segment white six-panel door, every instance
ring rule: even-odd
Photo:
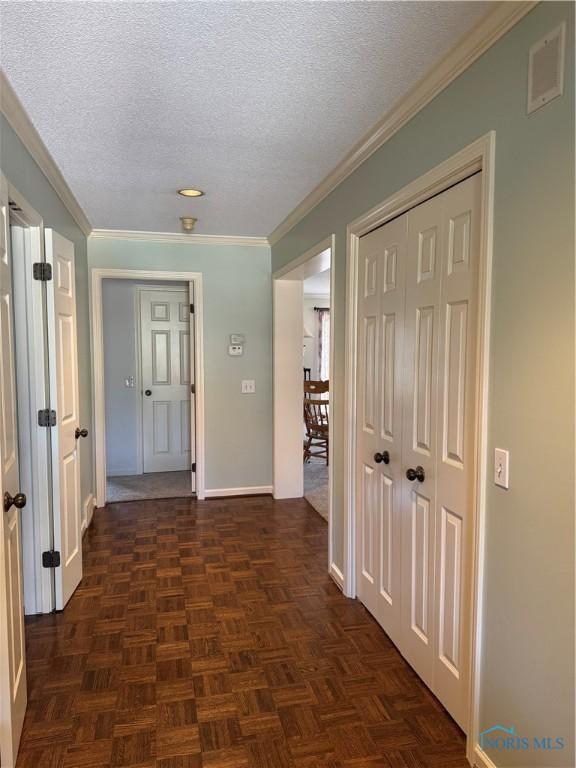
[[[357,593],[414,668],[463,728],[467,727],[469,680],[469,653],[474,440],[477,291],[481,177],[476,175],[360,239],[358,315],[357,556]],[[388,465],[373,459],[387,447],[391,457]]]
[[[143,415],[143,460],[145,473],[184,470],[191,470],[194,452],[193,437],[194,431],[192,406],[193,364],[192,360],[190,299],[188,290],[143,290],[140,297],[141,317]]]
[[[82,578],[82,543],[79,438],[77,432],[80,428],[77,341],[74,244],[50,229],[45,229],[46,261],[52,265],[52,279],[47,284],[48,326],[50,357],[50,401],[52,410],[56,410],[56,427],[51,430],[53,499],[54,509],[54,549],[60,553],[60,566],[55,569],[56,609],[62,611]]]
[[[22,575],[21,510],[16,506],[5,504],[6,494],[14,498],[19,492],[18,441],[15,378],[15,366],[11,263],[9,228],[8,195],[5,180],[0,175],[0,496],[3,503],[0,509],[0,755],[3,768],[14,768],[27,703],[23,592]]]

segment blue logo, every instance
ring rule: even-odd
[[[564,749],[565,744],[563,737],[556,737],[544,736],[531,738],[518,735],[514,726],[507,727],[500,724],[498,724],[486,729],[479,734],[479,742],[481,749],[485,751],[491,749],[518,751],[533,749],[550,751]]]

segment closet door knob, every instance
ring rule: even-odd
[[[27,501],[26,495],[22,493],[17,493],[13,498],[7,491],[4,495],[3,506],[4,512],[8,512],[12,506],[14,506],[19,509],[21,509],[26,505]]]
[[[152,391],[150,389],[146,389],[144,394],[149,397],[150,395],[151,397]]]
[[[379,452],[375,453],[374,457],[374,461],[378,464],[383,463],[387,465],[390,463],[390,457],[389,452],[386,450],[381,453]]]
[[[81,437],[85,439],[88,435],[88,430],[85,428],[79,429],[81,428],[76,428],[75,433],[75,438],[78,439]]]
[[[406,476],[409,481],[419,480],[417,482],[424,482],[425,478],[425,472],[422,466],[418,466],[415,468],[409,468],[406,472]]]

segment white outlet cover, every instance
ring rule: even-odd
[[[244,394],[252,394],[256,392],[255,385],[255,380],[242,380],[241,387],[241,392]]]
[[[496,448],[494,458],[494,483],[499,486],[505,489],[509,489],[509,451],[502,449]]]
[[[228,352],[230,356],[241,356],[243,353],[243,346],[240,344],[230,344],[228,348]]]

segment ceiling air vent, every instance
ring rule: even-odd
[[[529,53],[528,99],[527,112],[530,113],[545,105],[563,93],[564,77],[565,21],[531,47]]]

